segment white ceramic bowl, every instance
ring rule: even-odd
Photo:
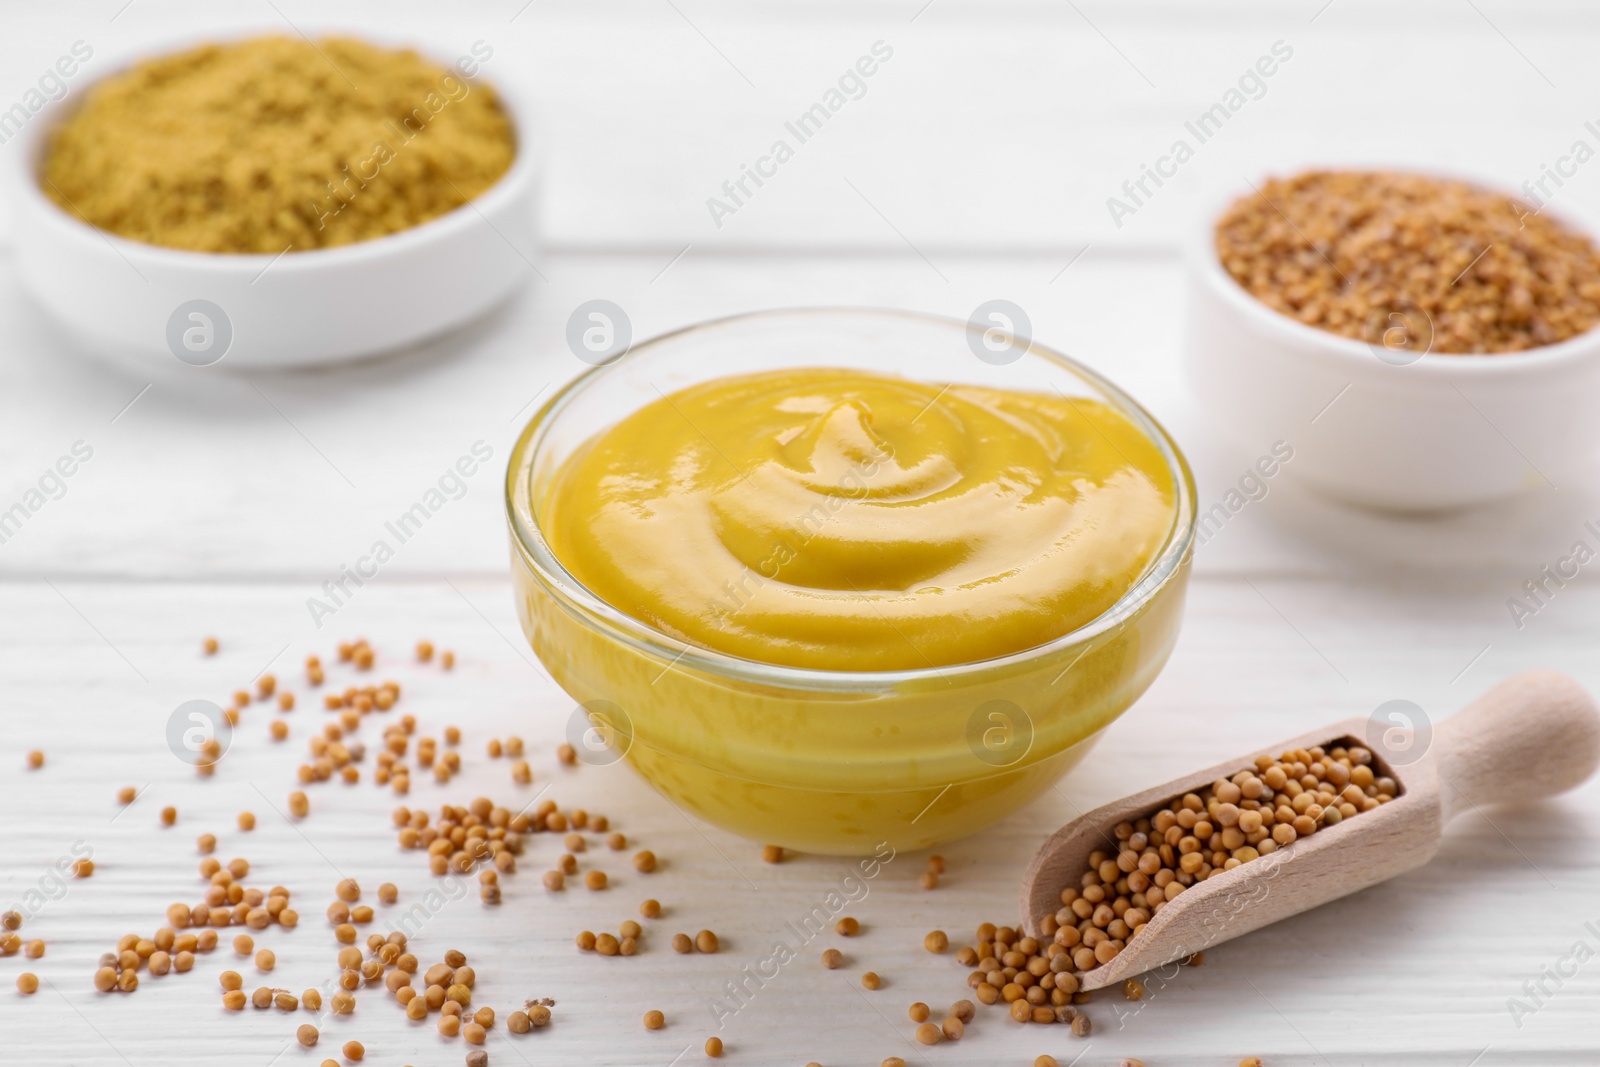
[[[214,40],[237,40],[262,30],[187,37],[115,59],[100,59],[73,83],[69,95],[35,114],[4,153],[12,211],[11,237],[23,285],[73,339],[91,352],[150,370],[190,364],[226,367],[284,367],[351,360],[420,341],[454,328],[491,307],[525,283],[534,255],[538,162],[530,112],[484,70],[474,82],[492,82],[515,129],[518,150],[511,166],[495,185],[466,205],[411,229],[351,245],[273,255],[203,253],[154,246],[101,231],[62,210],[40,191],[37,172],[48,132],[82,101],[91,83],[139,61]],[[453,61],[429,47],[354,30],[352,34],[386,47],[410,46],[449,67]],[[188,307],[195,300],[214,306]]]
[[[1600,444],[1600,328],[1555,345],[1520,353],[1480,356],[1428,353],[1418,358],[1307,326],[1263,304],[1241,287],[1222,266],[1215,251],[1214,227],[1230,203],[1252,191],[1246,186],[1215,205],[1188,250],[1187,374],[1203,415],[1239,446],[1265,454],[1280,440],[1294,450],[1283,472],[1345,502],[1388,510],[1435,511],[1483,502],[1548,482],[1555,485],[1589,467]],[[1557,222],[1594,236],[1589,228],[1547,209]],[[1413,337],[1425,341],[1429,324],[1412,318]],[[1497,184],[1442,174],[1494,190]]]

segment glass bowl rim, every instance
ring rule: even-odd
[[[1104,612],[1079,627],[1040,644],[1000,656],[941,666],[879,671],[841,671],[777,664],[746,658],[677,639],[619,610],[589,590],[557,559],[534,518],[531,488],[532,463],[549,425],[567,404],[604,374],[639,353],[685,337],[741,323],[779,322],[787,317],[850,317],[881,321],[904,320],[982,333],[973,323],[922,312],[865,306],[794,306],[743,312],[693,323],[632,345],[622,356],[584,371],[562,387],[532,416],[519,435],[508,457],[504,501],[515,553],[559,606],[585,627],[667,663],[669,671],[681,665],[712,675],[763,685],[836,692],[875,691],[906,684],[1004,670],[1094,639],[1133,616],[1177,575],[1195,542],[1197,489],[1188,462],[1166,429],[1128,394],[1094,370],[1029,338],[1026,355],[1035,356],[1089,383],[1151,440],[1164,457],[1175,488],[1174,520],[1160,548],[1137,581]],[[527,516],[517,507],[521,497],[528,499]]]

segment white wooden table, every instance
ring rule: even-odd
[[[532,996],[558,1000],[551,1030],[513,1040],[498,1026],[487,1047],[493,1063],[660,1064],[699,1060],[714,997],[846,873],[843,861],[813,857],[764,866],[754,845],[685,818],[621,767],[561,770],[553,757],[571,707],[527,652],[511,614],[498,469],[533,400],[583,368],[561,342],[568,313],[598,296],[624,306],[639,337],[738,309],[833,303],[903,306],[963,317],[997,295],[1028,309],[1038,338],[1105,371],[1169,422],[1194,462],[1209,506],[1255,457],[1219,443],[1181,382],[1181,243],[1208,190],[1313,160],[1448,163],[1519,184],[1591,133],[1600,15],[1576,2],[1378,2],[982,4],[961,0],[853,4],[662,0],[601,4],[506,0],[467,5],[212,4],[98,0],[69,7],[9,4],[0,41],[0,101],[7,104],[77,39],[115,49],[215,19],[279,27],[369,23],[496,51],[485,72],[542,100],[549,141],[543,274],[504,310],[443,341],[367,364],[312,373],[131,375],[81,358],[21,296],[13,262],[0,255],[0,507],[8,507],[80,439],[94,456],[0,551],[0,905],[47,890],[22,932],[48,941],[44,960],[0,959],[0,1062],[22,1064],[316,1063],[354,1036],[377,1064],[460,1064],[463,1052],[371,992],[310,1051],[289,1044],[300,1017],[222,1011],[216,973],[239,963],[224,949],[125,998],[92,992],[93,960],[125,932],[153,932],[169,902],[199,898],[194,835],[217,832],[220,857],[248,856],[254,883],[292,888],[306,921],[261,937],[280,959],[270,984],[299,989],[327,979],[334,945],[320,915],[339,876],[397,883],[409,905],[436,882],[392,841],[387,790],[321,785],[303,825],[281,817],[307,737],[324,720],[298,679],[301,658],[364,634],[427,733],[461,725],[466,775],[444,788],[418,776],[410,802],[432,808],[482,793],[519,807],[539,793],[598,812],[666,862],[648,879],[612,859],[613,890],[549,896],[537,883],[555,844],[538,841],[496,910],[469,899],[441,908],[415,940],[425,959],[459,946],[479,968],[479,1001],[504,1009]],[[1465,816],[1425,870],[1222,947],[1137,1007],[1101,996],[1088,1041],[984,1013],[959,1045],[912,1046],[906,1005],[964,996],[962,969],[921,949],[924,932],[1012,919],[1019,870],[1044,834],[1081,810],[1193,768],[1403,696],[1440,719],[1508,672],[1552,665],[1600,688],[1600,592],[1587,572],[1517,629],[1505,601],[1600,519],[1594,483],[1537,490],[1507,506],[1427,520],[1347,512],[1279,479],[1199,551],[1183,637],[1166,673],[1060,789],[984,835],[943,848],[950,870],[937,892],[916,888],[922,855],[897,857],[852,910],[868,928],[836,973],[804,954],[722,1028],[729,1064],[1028,1063],[1041,1052],[1084,1064],[1223,1065],[1257,1054],[1269,1064],[1592,1064],[1600,1060],[1600,961],[1525,993],[1581,943],[1600,951],[1600,783],[1536,809]],[[221,772],[203,781],[167,752],[167,715],[184,699],[223,699],[268,668],[302,695],[286,744],[267,739],[268,711],[249,711]],[[304,605],[478,439],[496,459],[321,630]],[[894,49],[866,90],[719,229],[704,203],[879,40]],[[1279,40],[1294,56],[1161,193],[1115,227],[1104,203]],[[577,929],[614,929],[648,894],[668,911],[638,958],[602,960],[571,948]],[[535,782],[520,788],[483,745],[512,732],[527,738]],[[94,850],[95,876],[58,890],[48,871],[80,841]],[[711,926],[725,940],[718,956],[675,956],[667,935]],[[453,675],[411,665],[405,652],[424,635],[460,657]],[[1600,210],[1595,172],[1581,171],[1559,194],[1572,211]],[[31,1000],[11,992],[24,968],[47,983]],[[655,1034],[637,1021],[652,1006],[670,1018]],[[871,995],[854,983],[868,967],[886,979]],[[114,803],[121,785],[143,789],[126,812]],[[261,820],[252,835],[232,828],[243,809]],[[225,643],[214,659],[197,651],[206,633]],[[48,753],[44,770],[23,769],[30,748]],[[157,825],[165,804],[181,811],[176,829]]]

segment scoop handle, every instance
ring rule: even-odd
[[[1587,690],[1570,676],[1553,670],[1533,670],[1506,679],[1435,729],[1434,741],[1445,820],[1478,806],[1525,802],[1554,796],[1582,784],[1600,765],[1600,710]]]

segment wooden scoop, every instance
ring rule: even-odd
[[[1600,763],[1600,714],[1593,699],[1574,679],[1554,671],[1528,671],[1506,680],[1433,730],[1431,746],[1403,767],[1383,759],[1382,747],[1366,743],[1367,718],[1347,719],[1261,751],[1274,757],[1287,750],[1345,743],[1371,748],[1376,769],[1398,782],[1398,795],[1390,802],[1327,827],[1284,848],[1197,883],[1161,908],[1114,959],[1080,976],[1083,990],[1102,988],[1419,867],[1437,852],[1444,825],[1457,815],[1480,806],[1538,800],[1569,790],[1587,779]],[[1109,804],[1065,825],[1042,846],[1023,877],[1021,901],[1026,931],[1037,938],[1043,919],[1059,910],[1061,889],[1078,885],[1091,851],[1115,849],[1112,827],[1149,816],[1177,797],[1253,766],[1254,752]]]

